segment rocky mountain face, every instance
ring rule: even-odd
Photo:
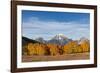
[[[42,43],[44,43],[48,42],[41,37],[37,38],[35,40]]]
[[[69,42],[73,41],[77,41],[78,44],[83,44],[81,43],[88,42],[89,44],[89,40],[88,39],[84,37],[80,38],[80,40],[73,40],[68,38],[64,35],[63,34],[59,34],[53,37],[49,40],[45,40],[44,38],[40,37],[37,38],[33,40],[34,39],[25,38],[27,37],[22,37],[23,40],[22,41],[24,44],[30,42],[34,42],[32,43],[37,42],[47,44],[51,44],[64,45],[68,43]]]
[[[88,42],[89,44],[89,40],[87,38],[83,37],[79,39],[81,40],[78,41],[78,44],[83,44],[81,43]]]
[[[64,45],[70,41],[72,41],[72,40],[67,38],[67,37],[62,34],[59,34],[55,36],[49,40],[45,40],[41,37],[40,37],[34,40],[41,42],[42,43],[49,43],[53,44]]]
[[[64,45],[70,41],[72,40],[70,39],[69,39],[65,36],[63,34],[59,34],[55,36],[50,40],[47,42],[50,43],[61,45]]]

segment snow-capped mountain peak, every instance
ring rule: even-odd
[[[70,39],[68,39],[65,35],[61,34],[59,34],[55,36],[50,40],[49,39],[48,43],[52,43],[56,44],[63,45],[72,40]]]
[[[55,36],[51,39],[61,40],[62,39],[67,39],[67,37],[63,34],[59,34]]]
[[[68,38],[63,34],[57,34],[59,35],[55,35],[54,37],[49,40],[45,40],[41,37],[40,37],[36,39],[35,40],[42,43],[51,43],[55,44],[64,45],[70,41],[72,41],[72,40]]]

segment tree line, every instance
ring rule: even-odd
[[[29,43],[26,45],[22,46],[22,54],[25,55],[41,55],[39,56],[44,55],[58,55],[69,54],[80,53],[89,52],[90,50],[90,45],[88,41],[85,41],[79,44],[75,41],[71,41],[66,44],[62,46],[60,45],[54,44],[48,43],[50,44],[36,43]]]

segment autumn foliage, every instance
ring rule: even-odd
[[[48,49],[49,47],[50,55],[59,55],[60,53],[60,48],[62,47],[56,44],[47,44]]]
[[[89,52],[90,51],[89,47],[90,49],[89,41],[85,41],[81,43],[80,45],[82,48],[84,53],[85,52]]]
[[[84,52],[83,51],[82,47],[78,44],[77,43],[76,41],[72,41],[67,44],[63,46],[63,50],[65,54],[78,53]]]
[[[44,55],[48,52],[46,50],[48,49],[47,45],[46,47],[45,44],[35,43],[36,44],[30,43],[29,43],[27,48],[29,52],[29,55]]]
[[[23,46],[23,55],[54,55],[52,56],[57,55],[67,54],[80,53],[89,52],[90,50],[90,46],[89,41],[85,41],[79,44],[78,45],[77,41],[72,41],[68,42],[68,43],[64,45],[60,45],[48,43],[49,44],[37,43],[28,43],[28,44]]]

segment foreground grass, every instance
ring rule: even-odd
[[[22,62],[34,62],[47,61],[55,61],[68,60],[85,60],[90,58],[89,52],[85,52],[87,53],[82,53],[68,54],[61,55],[51,56],[27,56],[23,55],[22,58]]]

